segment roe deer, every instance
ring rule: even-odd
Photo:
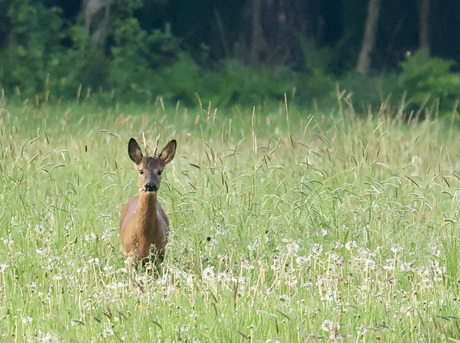
[[[165,167],[174,157],[176,150],[176,141],[172,140],[166,145],[159,155],[156,155],[156,147],[152,156],[148,155],[146,142],[143,136],[146,156],[143,156],[141,149],[135,139],[131,138],[128,145],[128,153],[138,173],[138,178],[139,194],[131,198],[124,206],[121,212],[119,228],[121,241],[123,250],[131,264],[136,260],[146,262],[150,254],[156,255],[161,261],[164,256],[169,231],[169,224],[168,219],[165,213],[157,199],[157,192],[160,186],[162,172]]]

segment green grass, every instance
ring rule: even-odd
[[[459,163],[460,129],[457,124],[435,119],[404,121],[383,106],[380,113],[365,117],[355,115],[352,108],[340,109],[334,114],[287,109],[224,110],[151,107],[99,108],[90,105],[16,106],[3,104],[0,115],[0,342],[336,342],[435,342],[460,340]],[[138,281],[142,288],[130,289],[118,235],[119,210],[136,191],[136,175],[126,150],[129,137],[140,139],[144,129],[151,145],[159,133],[161,147],[171,138],[178,139],[178,151],[173,162],[167,166],[159,195],[172,227],[166,257],[158,273],[139,271]]]

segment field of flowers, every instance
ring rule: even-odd
[[[83,104],[51,106],[1,104],[0,117],[0,342],[413,342],[460,342],[460,232],[459,228],[460,176],[460,128],[457,120],[426,119],[422,121],[404,117],[401,110],[383,107],[371,115],[356,115],[352,107],[340,106],[333,113],[311,112],[286,107],[218,110],[211,107],[192,110],[159,106],[102,108]],[[159,197],[172,225],[164,263],[138,270],[136,287],[130,287],[117,233],[120,208],[136,191],[136,175],[126,149],[130,137],[140,140],[143,130],[152,144],[159,133],[161,146],[174,137],[178,142],[177,156],[165,169]]]

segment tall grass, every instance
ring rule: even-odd
[[[178,108],[151,107],[99,108],[87,105],[45,106],[3,106],[0,115],[0,342],[28,342],[335,342],[432,342],[460,340],[459,164],[460,127],[434,118],[422,121],[404,120],[383,106],[379,113],[359,118],[349,105],[330,115],[286,108],[244,110],[236,108],[223,113],[209,106],[195,111]],[[151,269],[138,270],[138,287],[130,288],[117,232],[120,207],[136,192],[136,176],[126,150],[129,137],[139,138],[143,130],[152,142],[161,133],[160,146],[173,137],[179,141],[176,159],[166,168],[159,196],[171,222],[171,235],[165,260],[154,273]]]

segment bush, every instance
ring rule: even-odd
[[[8,9],[7,13],[10,29],[9,35],[6,47],[0,56],[0,78],[1,82],[0,87],[5,89],[9,93],[13,92],[16,87],[30,95],[34,95],[45,91],[46,87],[45,80],[48,80],[49,64],[52,60],[59,43],[60,32],[62,25],[58,8],[46,8],[40,3],[34,4],[27,0],[22,0],[11,3]]]
[[[298,81],[298,75],[287,68],[282,67],[270,68],[267,66],[261,66],[257,69],[245,65],[235,60],[228,60],[223,62],[213,71],[207,72],[204,76],[202,84],[203,93],[200,94],[202,98],[211,101],[219,106],[225,106],[234,103],[254,105],[269,102],[274,102],[283,101],[285,92],[291,94]]]
[[[354,109],[366,115],[370,105],[372,109],[378,109],[383,102],[387,101],[390,96],[391,105],[396,105],[400,100],[402,95],[396,87],[398,80],[398,74],[392,73],[381,75],[365,75],[354,72],[350,72],[342,77],[338,82],[340,90],[345,91],[350,94]]]
[[[71,41],[70,46],[66,49],[63,48],[54,54],[52,59],[48,67],[48,71],[50,75],[48,87],[52,95],[68,99],[72,99],[76,97],[77,89],[81,86],[95,90],[102,90],[107,89],[108,67],[109,60],[95,45],[92,39],[86,35],[82,26],[73,26],[65,33],[67,38]]]
[[[168,27],[163,30],[156,30],[151,34],[141,28],[137,19],[133,18],[129,18],[120,23],[114,33],[114,45],[111,49],[112,57],[109,68],[109,87],[115,89],[118,97],[124,99],[131,101],[148,101],[153,97],[158,95],[158,85],[162,85],[162,77],[158,76],[158,69],[161,67],[169,67],[174,64],[180,62],[180,52],[178,39],[174,37]]]
[[[406,61],[400,63],[402,70],[399,79],[400,87],[407,92],[408,97],[419,109],[426,101],[429,106],[435,101],[439,101],[439,110],[441,114],[451,112],[460,97],[460,74],[451,72],[452,68],[456,62],[435,57],[431,59],[426,51],[421,50],[407,57]]]

